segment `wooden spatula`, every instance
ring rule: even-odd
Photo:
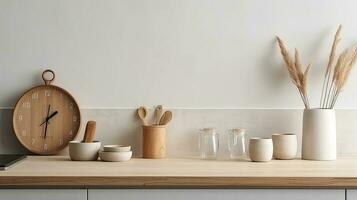
[[[159,125],[166,125],[171,121],[172,117],[172,112],[170,111],[165,111],[160,120]]]
[[[161,117],[163,112],[163,107],[162,105],[158,105],[155,109],[155,119],[154,124],[159,124],[160,122]]]
[[[96,122],[94,121],[88,121],[85,129],[85,132],[83,140],[84,143],[89,143],[93,142],[94,138],[95,138],[96,126]]]

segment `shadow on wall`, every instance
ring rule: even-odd
[[[267,80],[267,84],[271,85],[271,87],[276,88],[278,88],[282,86],[281,82],[288,78],[286,75],[286,70],[281,59],[280,60],[280,55],[279,50],[277,46],[275,37],[273,37],[264,49],[266,49],[262,52],[266,52],[260,60],[261,60],[261,64],[259,65],[263,66],[262,71]]]
[[[13,114],[12,113],[13,109],[1,109],[0,112],[0,152],[4,154],[7,153],[11,153],[15,154],[17,153],[21,153],[32,154],[24,148],[17,139],[14,133],[12,126],[12,118]]]

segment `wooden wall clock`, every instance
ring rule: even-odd
[[[20,143],[33,153],[49,155],[57,153],[66,147],[70,141],[74,139],[79,131],[81,123],[81,115],[79,107],[77,103],[70,93],[62,88],[51,84],[55,78],[55,73],[51,70],[47,70],[42,73],[42,78],[46,84],[34,87],[24,93],[15,105],[13,116],[13,129]]]

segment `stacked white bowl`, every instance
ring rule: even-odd
[[[131,159],[132,155],[131,146],[119,145],[105,145],[103,148],[103,150],[99,152],[99,156],[102,161],[113,162],[123,162],[128,161]]]

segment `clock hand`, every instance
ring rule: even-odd
[[[51,109],[51,105],[49,103],[48,108],[46,119],[49,115],[50,109]]]
[[[45,123],[45,128],[44,139],[46,139],[47,132],[48,122],[47,120]]]
[[[50,115],[51,116],[46,117],[45,121],[39,125],[41,126],[45,123],[49,123],[49,120],[54,117],[54,116],[58,114],[58,111],[55,111],[55,112]]]
[[[49,103],[48,110],[46,118],[45,123],[45,127],[44,140],[46,138],[48,125],[48,119],[47,118],[48,118],[51,106]]]
[[[59,113],[60,112],[56,111],[55,112],[51,114],[48,118],[48,121]]]
[[[44,138],[46,138],[47,133],[47,129],[49,122],[49,120],[58,114],[58,111],[55,111],[55,112],[50,115],[50,116],[46,118],[45,125],[45,131]]]
[[[42,126],[45,122],[49,121],[47,119],[49,115],[51,105],[49,103],[47,114],[44,122],[39,125]]]

